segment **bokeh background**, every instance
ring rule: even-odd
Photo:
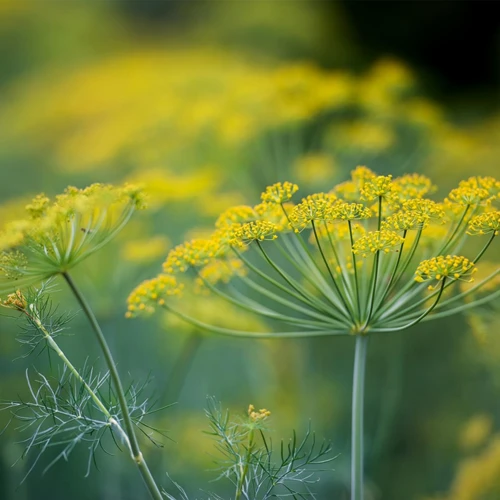
[[[168,249],[211,226],[219,213],[233,204],[256,203],[264,185],[284,179],[299,183],[302,193],[329,189],[357,165],[366,165],[380,174],[418,172],[431,176],[443,196],[461,179],[473,175],[497,175],[500,146],[500,26],[494,2],[210,1],[102,1],[0,0],[0,225],[17,215],[30,197],[41,191],[53,196],[69,185],[83,186],[93,182],[141,181],[150,192],[150,204],[113,243],[78,268],[76,275],[100,318],[126,383],[151,379],[147,389],[163,403],[179,403],[154,417],[153,423],[169,432],[162,449],[146,448],[157,478],[173,492],[165,471],[194,498],[206,498],[208,489],[230,499],[232,488],[224,481],[212,483],[215,451],[203,412],[209,394],[239,414],[251,403],[272,409],[273,439],[287,438],[292,428],[304,432],[310,419],[318,436],[331,440],[337,459],[315,488],[318,498],[347,499],[349,479],[350,409],[353,343],[349,338],[262,341],[230,340],[204,334],[159,313],[148,320],[124,320],[126,296],[136,284],[157,272]],[[368,499],[494,500],[500,498],[500,317],[492,307],[471,314],[413,328],[410,332],[373,338],[368,363],[366,423]],[[18,460],[24,448],[15,422],[0,435],[0,499],[137,499],[146,497],[139,476],[120,451],[111,457],[102,453],[86,479],[87,451],[84,446],[43,474],[57,450],[47,452],[24,482],[35,456]],[[27,398],[26,369],[49,373],[57,368],[44,355],[23,357],[23,348],[16,340],[19,323],[0,316],[0,400]],[[69,335],[60,340],[75,363],[101,363],[83,318],[77,314]],[[258,321],[204,297],[193,300],[192,308],[206,317],[249,328]],[[58,296],[62,309],[79,310],[61,285]],[[0,413],[0,429],[9,422],[9,414]]]

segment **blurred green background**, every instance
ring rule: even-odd
[[[210,228],[219,213],[233,204],[258,202],[258,193],[268,184],[282,179],[299,183],[302,193],[329,189],[359,163],[381,174],[420,172],[432,177],[443,196],[463,177],[497,174],[500,143],[499,73],[500,25],[492,2],[424,2],[206,1],[52,1],[0,0],[0,226],[16,216],[32,195],[42,191],[52,196],[70,185],[131,180],[144,183],[150,194],[150,209],[139,214],[115,242],[81,265],[75,274],[96,310],[126,382],[152,379],[147,390],[165,402],[179,403],[155,416],[155,425],[169,431],[162,449],[146,449],[160,484],[171,489],[165,471],[194,498],[207,498],[200,490],[212,490],[229,499],[232,489],[224,481],[212,483],[214,450],[203,413],[208,394],[236,412],[243,412],[249,403],[272,410],[273,438],[287,437],[293,428],[304,432],[310,419],[318,436],[331,440],[337,459],[315,488],[318,498],[348,499],[349,478],[350,412],[353,342],[348,338],[263,341],[229,340],[194,331],[188,326],[158,314],[147,320],[124,320],[126,295],[141,281],[156,274],[167,251],[190,235]],[[368,499],[400,500],[407,499],[491,500],[500,498],[500,346],[498,313],[491,309],[418,327],[406,333],[372,338],[368,362],[366,422]],[[98,464],[86,479],[87,455],[84,445],[42,475],[56,450],[48,452],[22,484],[35,456],[17,461],[24,448],[15,422],[0,435],[0,499],[145,499],[141,480],[124,456],[99,455]],[[46,355],[23,357],[23,347],[16,341],[17,321],[0,317],[0,400],[27,397],[26,369],[52,372]],[[69,336],[60,339],[68,355],[80,365],[87,361],[101,365],[82,314],[75,316]],[[219,304],[200,298],[191,306],[208,317],[220,314]],[[223,320],[232,325],[256,320],[226,309]],[[58,297],[64,310],[79,310],[62,285]],[[0,414],[0,429],[11,418],[5,411]]]

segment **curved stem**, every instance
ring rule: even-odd
[[[437,305],[440,299],[445,288],[446,278],[442,278],[441,286],[437,295],[436,299],[429,308],[422,313],[415,319],[404,325],[396,327],[384,328],[374,328],[370,331],[377,332],[384,332],[397,331],[404,330],[416,324],[421,321],[432,312]]]
[[[364,395],[365,372],[368,337],[364,335],[357,335],[356,342],[353,376],[352,407],[352,434],[351,457],[351,500],[363,500],[364,494],[364,474],[363,465],[364,459],[363,432]]]
[[[456,238],[457,234],[459,234],[459,229],[461,228],[462,224],[464,221],[467,214],[471,207],[471,205],[467,205],[457,225],[451,235],[446,237],[445,239],[445,243],[444,244],[436,254],[436,255],[440,255],[444,253],[453,243]]]
[[[336,331],[329,329],[322,330],[318,329],[314,329],[298,331],[265,333],[267,332],[253,332],[220,327],[205,323],[174,308],[165,303],[162,307],[171,312],[180,318],[189,323],[204,330],[221,335],[242,338],[258,338],[262,339],[283,338],[298,338],[318,336],[339,335],[346,335],[345,329]]]
[[[445,311],[437,313],[433,315],[429,318],[423,319],[423,321],[445,317],[458,313],[460,313],[471,308],[488,303],[497,298],[500,297],[500,290],[499,290],[482,298],[459,306],[455,308]]]
[[[62,272],[63,276],[83,310],[95,334],[105,359],[115,389],[123,420],[126,434],[127,434],[133,459],[136,463],[151,496],[155,500],[162,500],[163,498],[159,489],[154,480],[141,451],[139,445],[132,420],[129,411],[123,387],[113,358],[110,349],[94,314],[84,296],[83,296],[70,276],[67,272]]]

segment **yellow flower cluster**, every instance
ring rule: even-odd
[[[337,198],[336,196],[332,194],[318,193],[304,198],[299,204],[294,207],[289,216],[291,226],[295,232],[299,232],[307,226],[311,221],[331,221],[334,217],[334,208]]]
[[[427,222],[426,218],[414,211],[400,211],[387,217],[382,223],[381,228],[384,230],[402,230],[406,231],[410,230],[414,230],[422,228]]]
[[[289,222],[286,214],[283,209],[284,208],[288,212],[291,208],[293,211],[293,205],[287,203],[283,204],[283,208],[280,204],[270,203],[264,202],[255,206],[254,209],[257,214],[259,219],[266,220],[275,224],[277,232],[281,232],[289,229]]]
[[[396,251],[403,241],[405,240],[394,231],[382,230],[380,231],[372,231],[367,233],[355,242],[353,246],[353,251],[355,254],[359,254],[363,257],[365,257],[371,253],[375,253],[382,250],[384,253],[388,253],[392,250]]]
[[[407,213],[412,212],[417,216],[422,218],[425,223],[433,222],[444,223],[445,221],[445,212],[443,206],[440,204],[428,199],[416,198],[418,199],[411,199],[404,201],[401,208],[403,212]]]
[[[164,296],[180,295],[184,286],[176,281],[175,276],[161,274],[155,278],[145,281],[135,288],[128,298],[128,310],[125,317],[132,318],[137,311],[148,313],[154,312],[154,304],[164,305]]]
[[[255,405],[250,404],[248,408],[248,412],[247,412],[249,417],[252,422],[258,422],[266,419],[271,415],[270,411],[264,408],[265,409],[256,410],[254,406]]]
[[[377,200],[379,198],[387,199],[389,200],[394,198],[395,187],[392,180],[392,175],[387,176],[378,176],[367,181],[363,183],[360,189],[361,199],[369,201]]]
[[[212,239],[195,239],[177,246],[170,251],[163,265],[164,273],[171,274],[178,272],[185,272],[191,266],[200,266],[208,263],[210,259],[216,255],[217,251],[217,247]]]
[[[390,331],[406,328],[401,312],[393,319],[394,312],[403,304],[410,309],[408,323],[417,322],[438,307],[441,293],[426,312],[417,311],[426,298],[414,299],[424,290],[415,283],[431,280],[471,281],[476,269],[475,264],[493,241],[488,242],[473,262],[461,256],[439,254],[453,253],[463,242],[467,227],[477,229],[481,223],[490,231],[497,231],[500,212],[486,212],[478,200],[472,210],[461,205],[437,203],[423,196],[434,189],[428,178],[417,175],[406,175],[393,180],[390,176],[379,176],[365,167],[358,167],[351,173],[351,180],[336,187],[329,193],[317,193],[307,196],[294,206],[291,198],[299,187],[291,182],[278,183],[268,187],[261,196],[262,202],[254,207],[238,205],[225,211],[216,221],[214,232],[205,239],[196,239],[172,249],[164,264],[165,275],[178,275],[193,267],[196,275],[194,292],[211,292],[232,303],[270,318],[288,322],[295,310],[290,298],[302,301],[301,308],[311,314],[309,319],[296,318],[300,329],[306,324],[316,332],[323,326],[331,330],[331,323],[345,332]],[[326,307],[323,301],[332,301],[343,317],[335,315],[327,325],[323,323]],[[288,316],[261,297],[266,297],[292,309]],[[246,298],[240,290],[249,288],[257,292],[262,299]],[[447,217],[445,210],[451,205],[459,207],[458,218]],[[357,202],[363,197],[376,202],[373,208]],[[234,276],[244,288],[226,286]],[[257,253],[258,261],[243,255],[245,251]],[[477,183],[494,187],[495,181],[481,181]],[[398,292],[401,280],[408,280],[407,285]],[[370,304],[371,311],[363,310],[363,304]],[[283,264],[279,256],[283,256],[291,265]],[[185,318],[193,324],[198,324],[194,318]],[[306,230],[312,231],[305,238],[302,233]],[[311,277],[311,268],[319,274]],[[276,251],[267,251],[273,245]]]
[[[437,203],[431,200],[418,198],[404,201],[399,211],[386,217],[382,224],[382,229],[395,230],[403,230],[405,231],[426,228],[432,222],[439,222],[444,223],[445,214],[443,208]]]
[[[8,295],[7,298],[0,303],[2,305],[5,307],[14,309],[19,311],[23,311],[27,308],[27,303],[26,299],[21,291],[17,289],[17,291]]]
[[[446,278],[449,278],[457,280],[472,281],[472,276],[477,270],[474,263],[465,257],[452,255],[434,257],[421,262],[415,272],[415,281],[422,282],[434,279],[439,281]]]
[[[491,177],[470,177],[469,179],[461,181],[458,186],[449,193],[447,200],[450,202],[465,206],[479,204],[483,204],[487,205],[498,198],[500,191],[500,182]]]
[[[220,282],[227,283],[235,276],[243,276],[247,274],[247,271],[242,262],[242,261],[236,258],[228,258],[224,260],[212,260],[203,267],[201,268],[197,282],[200,291],[205,281],[213,285],[214,285]]]
[[[381,197],[385,203],[385,212],[396,209],[403,203],[410,200],[415,201],[434,191],[435,187],[429,178],[420,174],[407,174],[393,179],[391,175],[387,176],[378,176],[372,171],[364,166],[358,166],[351,174],[351,180],[340,184],[333,189],[334,193],[345,200],[353,202],[366,201],[374,201]]]
[[[357,166],[351,173],[351,181],[346,181],[336,186],[333,190],[335,194],[347,201],[358,202],[361,200],[361,189],[366,182],[370,181],[376,177],[376,174],[368,168],[364,166]]]
[[[256,213],[255,209],[249,206],[242,205],[238,206],[232,207],[224,211],[218,218],[215,224],[216,228],[221,228],[229,226],[233,224],[244,223],[248,222],[253,221],[258,218],[258,214]]]
[[[270,203],[279,204],[284,203],[290,200],[295,192],[299,189],[297,185],[287,181],[283,183],[279,182],[267,187],[265,191],[261,196],[261,200],[266,203]]]
[[[436,186],[434,186],[429,178],[423,175],[414,173],[401,176],[393,181],[396,188],[401,199],[417,199],[432,193],[436,190]]]
[[[233,234],[234,236],[234,243],[240,242],[249,243],[256,241],[273,240],[277,238],[276,232],[277,230],[276,225],[269,221],[259,220],[258,221],[246,223],[235,229]]]
[[[369,219],[373,214],[371,210],[362,204],[356,203],[339,202],[335,204],[335,219],[346,220],[365,219]]]
[[[115,186],[104,184],[94,184],[84,189],[69,187],[52,201],[44,195],[38,195],[26,207],[26,217],[6,223],[0,235],[0,270],[5,277],[25,278],[18,286],[27,286],[58,273],[68,270],[82,260],[99,249],[117,234],[125,225],[136,210],[144,207],[144,196],[141,189],[134,185]]]
[[[467,233],[471,235],[482,235],[492,233],[496,236],[500,233],[500,211],[496,211],[494,212],[486,212],[482,214],[478,215],[474,217],[469,221],[469,225]]]

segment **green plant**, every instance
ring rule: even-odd
[[[366,167],[358,167],[352,173],[351,179],[326,192],[308,195],[295,205],[291,201],[299,186],[289,182],[273,184],[264,191],[259,205],[232,207],[219,217],[210,238],[191,240],[173,249],[168,255],[160,275],[139,285],[130,295],[128,317],[150,312],[159,306],[196,326],[219,334],[247,338],[266,338],[343,335],[353,336],[356,340],[352,400],[352,500],[362,500],[364,495],[363,460],[363,412],[365,369],[368,341],[372,334],[403,331],[421,322],[448,316],[498,297],[499,290],[482,297],[476,295],[500,273],[498,268],[471,288],[461,291],[456,283],[472,281],[477,265],[500,231],[500,213],[493,205],[499,201],[500,182],[490,177],[473,177],[461,182],[441,203],[428,198],[436,189],[427,177],[415,174],[397,177],[377,175]],[[267,333],[221,327],[189,314],[183,307],[183,292],[191,290],[211,293],[244,310],[253,312],[269,320],[272,326]],[[470,240],[484,235],[489,236],[478,252]],[[458,253],[464,249],[474,257],[468,258]],[[474,299],[463,304],[474,293]]]

